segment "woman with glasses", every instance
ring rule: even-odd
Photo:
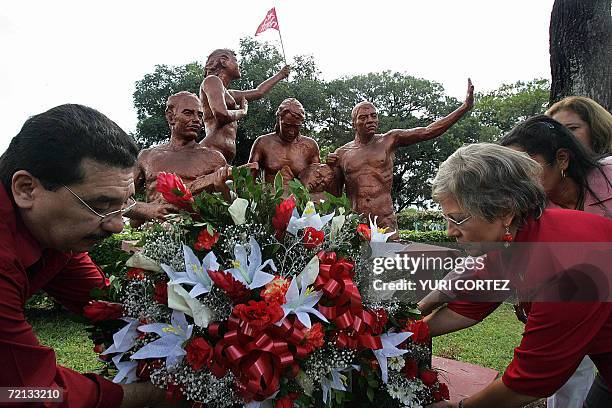
[[[485,255],[485,266],[475,279],[508,278],[518,298],[525,301],[521,306],[526,315],[525,331],[521,343],[515,350],[514,357],[503,376],[478,393],[460,402],[441,402],[432,407],[519,407],[552,394],[566,382],[586,355],[590,355],[599,372],[585,406],[590,407],[609,407],[612,401],[612,304],[593,297],[578,303],[560,301],[569,293],[563,285],[570,271],[561,267],[561,259],[575,263],[571,272],[578,268],[581,274],[596,279],[611,273],[605,262],[589,261],[592,255],[574,251],[559,253],[539,250],[541,243],[578,246],[583,243],[606,245],[612,239],[612,220],[584,212],[546,208],[546,195],[540,183],[542,167],[525,154],[499,145],[482,143],[461,147],[441,165],[433,183],[433,198],[439,202],[448,221],[448,233],[473,256]],[[478,323],[501,304],[501,300],[482,302],[466,298],[466,300],[454,301],[426,317],[432,335],[436,336],[465,328]]]

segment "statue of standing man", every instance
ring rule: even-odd
[[[393,176],[393,162],[395,150],[400,147],[407,146],[440,136],[472,108],[474,101],[473,91],[474,87],[469,79],[466,99],[460,107],[445,117],[423,128],[405,129],[395,129],[383,134],[376,134],[379,122],[376,109],[372,103],[365,101],[359,103],[352,109],[352,123],[355,130],[355,139],[341,147],[328,156],[327,164],[336,167],[336,171],[341,184],[345,185],[346,193],[354,210],[366,216],[378,216],[377,226],[397,231],[398,227],[391,196]],[[391,239],[398,238],[396,233]]]
[[[288,77],[290,71],[289,66],[285,66],[276,74],[262,83],[255,89],[242,91],[227,89],[231,81],[237,79],[241,76],[236,57],[233,51],[226,49],[217,49],[210,54],[205,65],[205,78],[200,87],[200,98],[204,110],[205,138],[201,141],[202,145],[216,150],[222,153],[228,163],[232,162],[236,154],[236,143],[237,121],[246,116],[248,111],[248,102],[260,99],[274,87],[281,80]]]

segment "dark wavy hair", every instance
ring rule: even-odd
[[[135,165],[139,149],[132,137],[127,134],[114,122],[98,111],[82,105],[72,104],[65,104],[31,117],[26,121],[18,134],[12,139],[8,148],[0,158],[0,178],[5,189],[10,197],[13,174],[20,170],[26,170],[41,181],[42,185],[49,190],[55,190],[63,184],[71,184],[81,182],[84,176],[81,167],[82,160],[88,158],[101,163],[121,168],[128,168]]]
[[[546,162],[551,165],[555,163],[557,151],[563,148],[569,152],[569,163],[566,174],[577,183],[582,193],[587,190],[598,199],[596,193],[588,186],[587,175],[594,170],[599,170],[609,184],[612,185],[605,175],[598,161],[598,157],[588,152],[573,134],[567,128],[557,121],[545,115],[537,115],[518,124],[498,142],[503,146],[519,146],[530,155],[538,154],[545,158]]]

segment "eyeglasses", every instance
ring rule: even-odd
[[[103,223],[111,219],[118,214],[121,214],[122,216],[130,210],[137,204],[136,200],[132,197],[128,198],[128,202],[132,200],[132,203],[123,208],[109,212],[105,214],[101,214],[95,210],[89,205],[78,195],[65,185],[61,185],[64,187],[85,206],[90,212],[94,214],[100,218],[100,222]]]
[[[470,215],[468,215],[462,219],[458,220],[451,214],[445,215],[447,214],[442,214],[443,217],[449,222],[457,226],[459,226],[463,224],[471,218],[473,217]]]

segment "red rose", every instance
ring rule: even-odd
[[[96,344],[93,349],[94,352],[98,354],[99,354],[105,351],[106,349],[105,345],[103,344]]]
[[[405,364],[401,371],[405,376],[405,377],[410,380],[415,379],[418,373],[418,366],[417,362],[413,359],[407,358],[405,362]]]
[[[324,231],[319,231],[312,227],[305,228],[303,239],[304,247],[308,249],[313,249],[324,241]]]
[[[356,231],[364,241],[371,241],[371,231],[368,225],[366,224],[359,224],[356,230]]]
[[[437,390],[433,392],[433,397],[435,402],[441,401],[444,400],[449,400],[450,398],[449,390],[446,384],[444,383],[439,383],[438,389]]]
[[[265,285],[265,288],[260,292],[260,296],[267,302],[274,302],[281,305],[287,302],[285,296],[290,284],[290,280],[276,275],[272,281]]]
[[[388,316],[385,310],[383,309],[378,309],[371,312],[375,315],[376,320],[373,327],[372,328],[372,334],[376,335],[380,335],[382,332],[388,320]]]
[[[437,382],[438,376],[437,372],[432,370],[425,370],[421,372],[420,377],[422,381],[427,387],[431,387]]]
[[[232,312],[243,321],[249,323],[250,326],[258,332],[263,330],[274,323],[278,322],[284,315],[283,309],[276,303],[268,303],[264,301],[255,301],[251,300],[246,304],[237,304]]]
[[[307,353],[310,353],[316,349],[321,348],[324,344],[324,333],[322,324],[316,322],[310,329],[306,331],[304,336],[303,343],[307,350]]]
[[[275,235],[278,240],[282,239],[285,233],[293,211],[295,207],[295,198],[292,196],[284,200],[278,205],[277,204],[275,214],[272,220],[272,224],[275,230]]]
[[[83,315],[87,318],[94,322],[98,322],[108,320],[120,319],[123,315],[123,308],[122,304],[103,301],[92,301],[83,308]]]
[[[187,354],[186,355],[186,359],[190,366],[195,370],[200,370],[204,366],[209,367],[213,357],[213,348],[204,338],[198,337],[189,342],[185,349]]]
[[[241,282],[237,280],[229,273],[222,271],[215,271],[209,270],[208,273],[211,279],[217,287],[221,288],[234,303],[238,303],[243,301],[250,296],[250,292],[246,286]]]
[[[161,193],[165,200],[169,203],[185,209],[190,209],[193,198],[191,193],[178,176],[172,173],[160,172],[157,177],[156,190]]]
[[[162,304],[167,305],[168,303],[167,282],[165,281],[160,281],[155,284],[154,289],[154,300],[159,303]]]
[[[143,269],[139,268],[133,268],[129,269],[125,277],[129,280],[143,280],[145,277],[145,273]]]
[[[198,234],[197,241],[194,246],[195,250],[201,251],[205,249],[210,251],[213,245],[218,241],[220,233],[216,232],[211,236],[206,227]]]
[[[275,407],[276,408],[293,408],[293,401],[294,401],[300,396],[296,393],[291,393],[287,395],[280,398],[276,400]]]
[[[413,343],[420,344],[429,344],[430,340],[430,336],[428,324],[423,320],[408,320],[406,325],[403,331],[408,331],[414,333],[410,338]]]

